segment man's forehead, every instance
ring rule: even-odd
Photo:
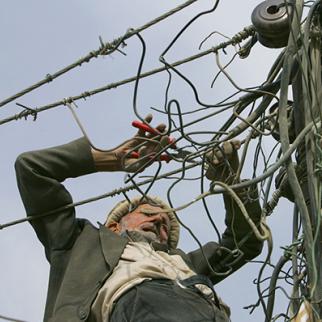
[[[142,203],[144,204],[140,204],[137,208],[138,209],[143,212],[144,212],[145,208],[147,210],[155,211],[159,212],[166,213],[166,210],[158,205],[152,205],[148,203]]]
[[[142,214],[148,216],[152,216],[156,214],[162,214],[163,218],[166,218],[169,222],[171,221],[167,211],[163,208],[159,206],[155,205],[152,205],[147,203],[145,203],[138,205],[136,208],[125,215],[120,219],[120,222],[124,220],[125,219],[134,218],[137,216],[135,215]]]

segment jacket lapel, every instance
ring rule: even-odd
[[[101,225],[99,230],[100,240],[102,250],[106,263],[109,265],[111,272],[117,264],[119,260],[128,241],[127,239],[122,237],[115,233],[110,230],[103,225]]]

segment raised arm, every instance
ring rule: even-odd
[[[225,220],[226,228],[222,236],[219,244],[214,242],[207,243],[204,248],[205,254],[214,271],[221,273],[227,272],[227,275],[214,275],[209,268],[199,250],[191,253],[191,257],[198,267],[201,273],[209,275],[215,284],[242,266],[261,252],[263,242],[256,237],[237,203],[227,191],[223,195],[226,212]],[[225,142],[221,149],[214,150],[207,154],[207,158],[209,166],[205,176],[212,181],[218,181],[228,185],[240,182],[240,179],[235,175],[239,166],[239,162],[237,150],[241,147],[238,140]],[[255,225],[259,226],[261,215],[261,209],[258,198],[257,185],[253,185],[235,192],[242,202],[246,209],[248,215]]]
[[[78,177],[98,171],[133,171],[149,165],[149,154],[160,151],[162,142],[167,142],[167,136],[152,139],[140,130],[135,136],[115,148],[106,152],[93,150],[86,139],[82,138],[67,144],[42,150],[23,153],[17,159],[15,164],[18,186],[26,210],[27,216],[36,216],[54,210],[72,203],[72,197],[62,184],[65,179]],[[71,248],[82,227],[83,221],[76,220],[74,207],[54,214],[30,221],[45,249],[47,258],[50,262],[51,250],[61,250]],[[139,152],[141,159],[133,158],[128,152],[132,150]],[[161,131],[166,127],[162,124],[156,128]],[[148,115],[145,120],[150,123],[152,116]]]
[[[42,150],[23,153],[17,159],[15,164],[18,187],[26,210],[27,216],[36,216],[72,203],[72,197],[62,184],[65,179],[79,176],[91,173],[95,171],[93,160],[89,144],[86,139],[82,138],[67,144]],[[75,212],[73,208],[45,217],[30,221],[36,232],[39,239],[45,247],[47,259],[50,261],[50,250],[67,249],[72,246],[79,229],[75,216]]]

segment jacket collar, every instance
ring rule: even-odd
[[[100,225],[99,233],[101,246],[106,263],[109,265],[111,270],[116,266],[119,260],[128,241],[127,239],[122,237],[115,233],[110,230],[103,225]]]

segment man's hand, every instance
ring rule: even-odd
[[[159,137],[155,135],[148,133],[141,129],[139,129],[136,135],[115,148],[110,150],[109,152],[103,152],[92,149],[92,154],[97,171],[119,171],[132,172],[141,171],[154,162],[150,160],[167,145],[169,141],[169,137],[165,135]],[[155,129],[162,134],[166,128],[166,124],[160,124]],[[148,114],[145,118],[146,123],[151,123],[153,117],[152,114]],[[139,156],[139,158],[133,157],[132,152],[136,152]]]
[[[237,150],[241,147],[241,142],[237,140],[232,140],[230,141],[224,142],[220,148],[216,148],[206,154],[206,159],[208,163],[208,168],[206,172],[206,176],[209,180],[216,181],[220,181],[229,184],[235,183],[238,178],[236,178],[236,173],[239,166],[239,159]]]

